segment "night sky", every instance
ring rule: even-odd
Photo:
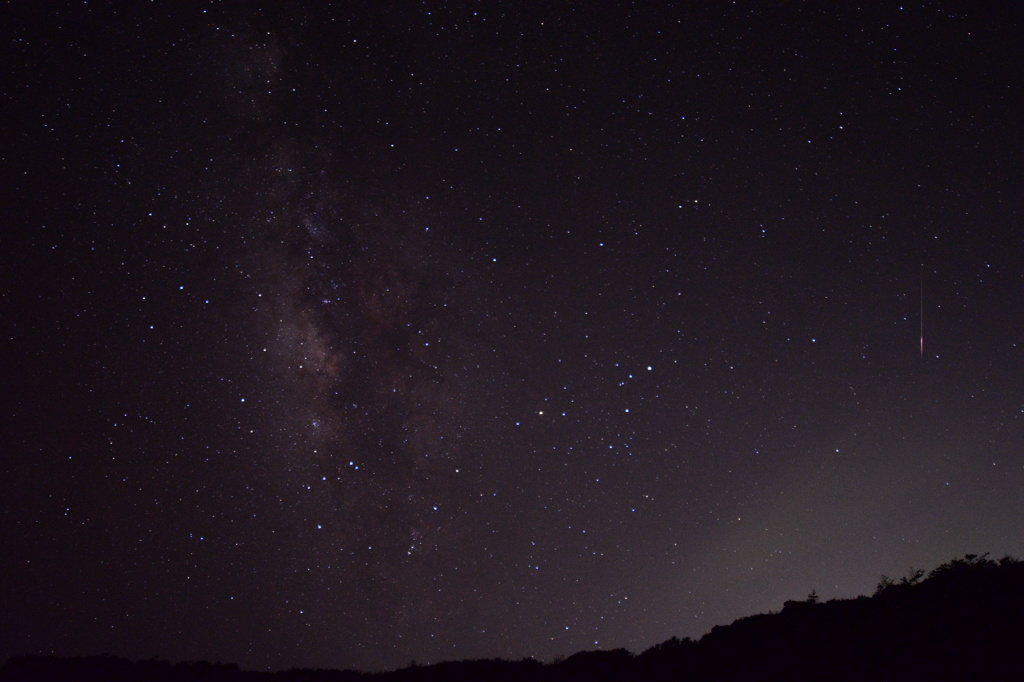
[[[238,662],[244,668],[332,667],[371,670],[451,659],[569,655],[581,649],[644,648],[818,593],[825,599],[871,593],[881,573],[897,577],[970,552],[1024,556],[1024,9],[1015,3],[609,2],[66,3],[4,2],[0,154],[0,281],[3,380],[0,485],[0,658],[29,652]]]

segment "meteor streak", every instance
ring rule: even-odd
[[[919,321],[920,343],[920,357],[923,362],[923,271],[920,278],[920,296]]]

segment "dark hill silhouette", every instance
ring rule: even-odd
[[[636,655],[624,650],[581,652],[559,662],[544,664],[534,661],[477,660],[410,667],[387,673],[295,669],[276,673],[247,672],[227,664],[130,661],[109,656],[74,658],[25,656],[9,659],[0,670],[0,682],[455,682],[484,680],[490,682],[632,682],[637,680],[695,682],[744,680],[915,681],[1024,679],[1024,562],[1008,557],[997,561],[971,554],[928,572],[914,571],[897,582],[883,576],[874,595],[820,603],[813,592],[806,601],[786,601],[781,612],[751,616],[715,628],[698,641],[672,638]]]

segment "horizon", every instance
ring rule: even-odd
[[[397,673],[416,668],[426,668],[451,664],[469,664],[485,661],[495,661],[516,664],[528,662],[540,664],[545,667],[556,667],[569,660],[590,654],[624,652],[631,659],[641,659],[664,649],[665,645],[700,645],[705,637],[718,634],[742,622],[765,616],[776,617],[792,607],[823,606],[830,609],[833,604],[847,602],[860,603],[864,600],[885,599],[885,594],[923,585],[942,574],[965,569],[1000,569],[1022,564],[1021,560],[1008,555],[992,560],[987,552],[982,554],[967,554],[962,557],[956,557],[930,570],[910,568],[906,575],[896,578],[884,575],[880,577],[873,594],[831,599],[822,601],[814,589],[803,600],[786,600],[781,609],[755,614],[748,614],[728,624],[719,624],[697,639],[673,637],[640,651],[631,651],[625,648],[580,650],[567,656],[556,656],[550,660],[540,660],[531,656],[515,659],[500,658],[447,660],[421,662],[414,660],[399,668],[383,670],[315,669],[330,672],[352,672],[368,675]],[[66,657],[75,660],[91,660],[112,658],[134,664],[145,662],[165,663],[174,666],[204,664],[229,667],[247,672],[232,661],[207,661],[203,660],[171,661],[164,659],[131,660],[107,653],[97,655]],[[257,671],[253,672],[287,673],[292,671],[309,669],[293,667],[286,669]],[[52,658],[52,655],[31,653],[11,658],[28,657]],[[11,659],[0,661],[0,669]],[[977,598],[977,594],[972,594],[971,599]]]

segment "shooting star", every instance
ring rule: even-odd
[[[923,362],[923,284],[923,270],[920,279],[920,301],[919,316],[920,348],[920,357]]]

